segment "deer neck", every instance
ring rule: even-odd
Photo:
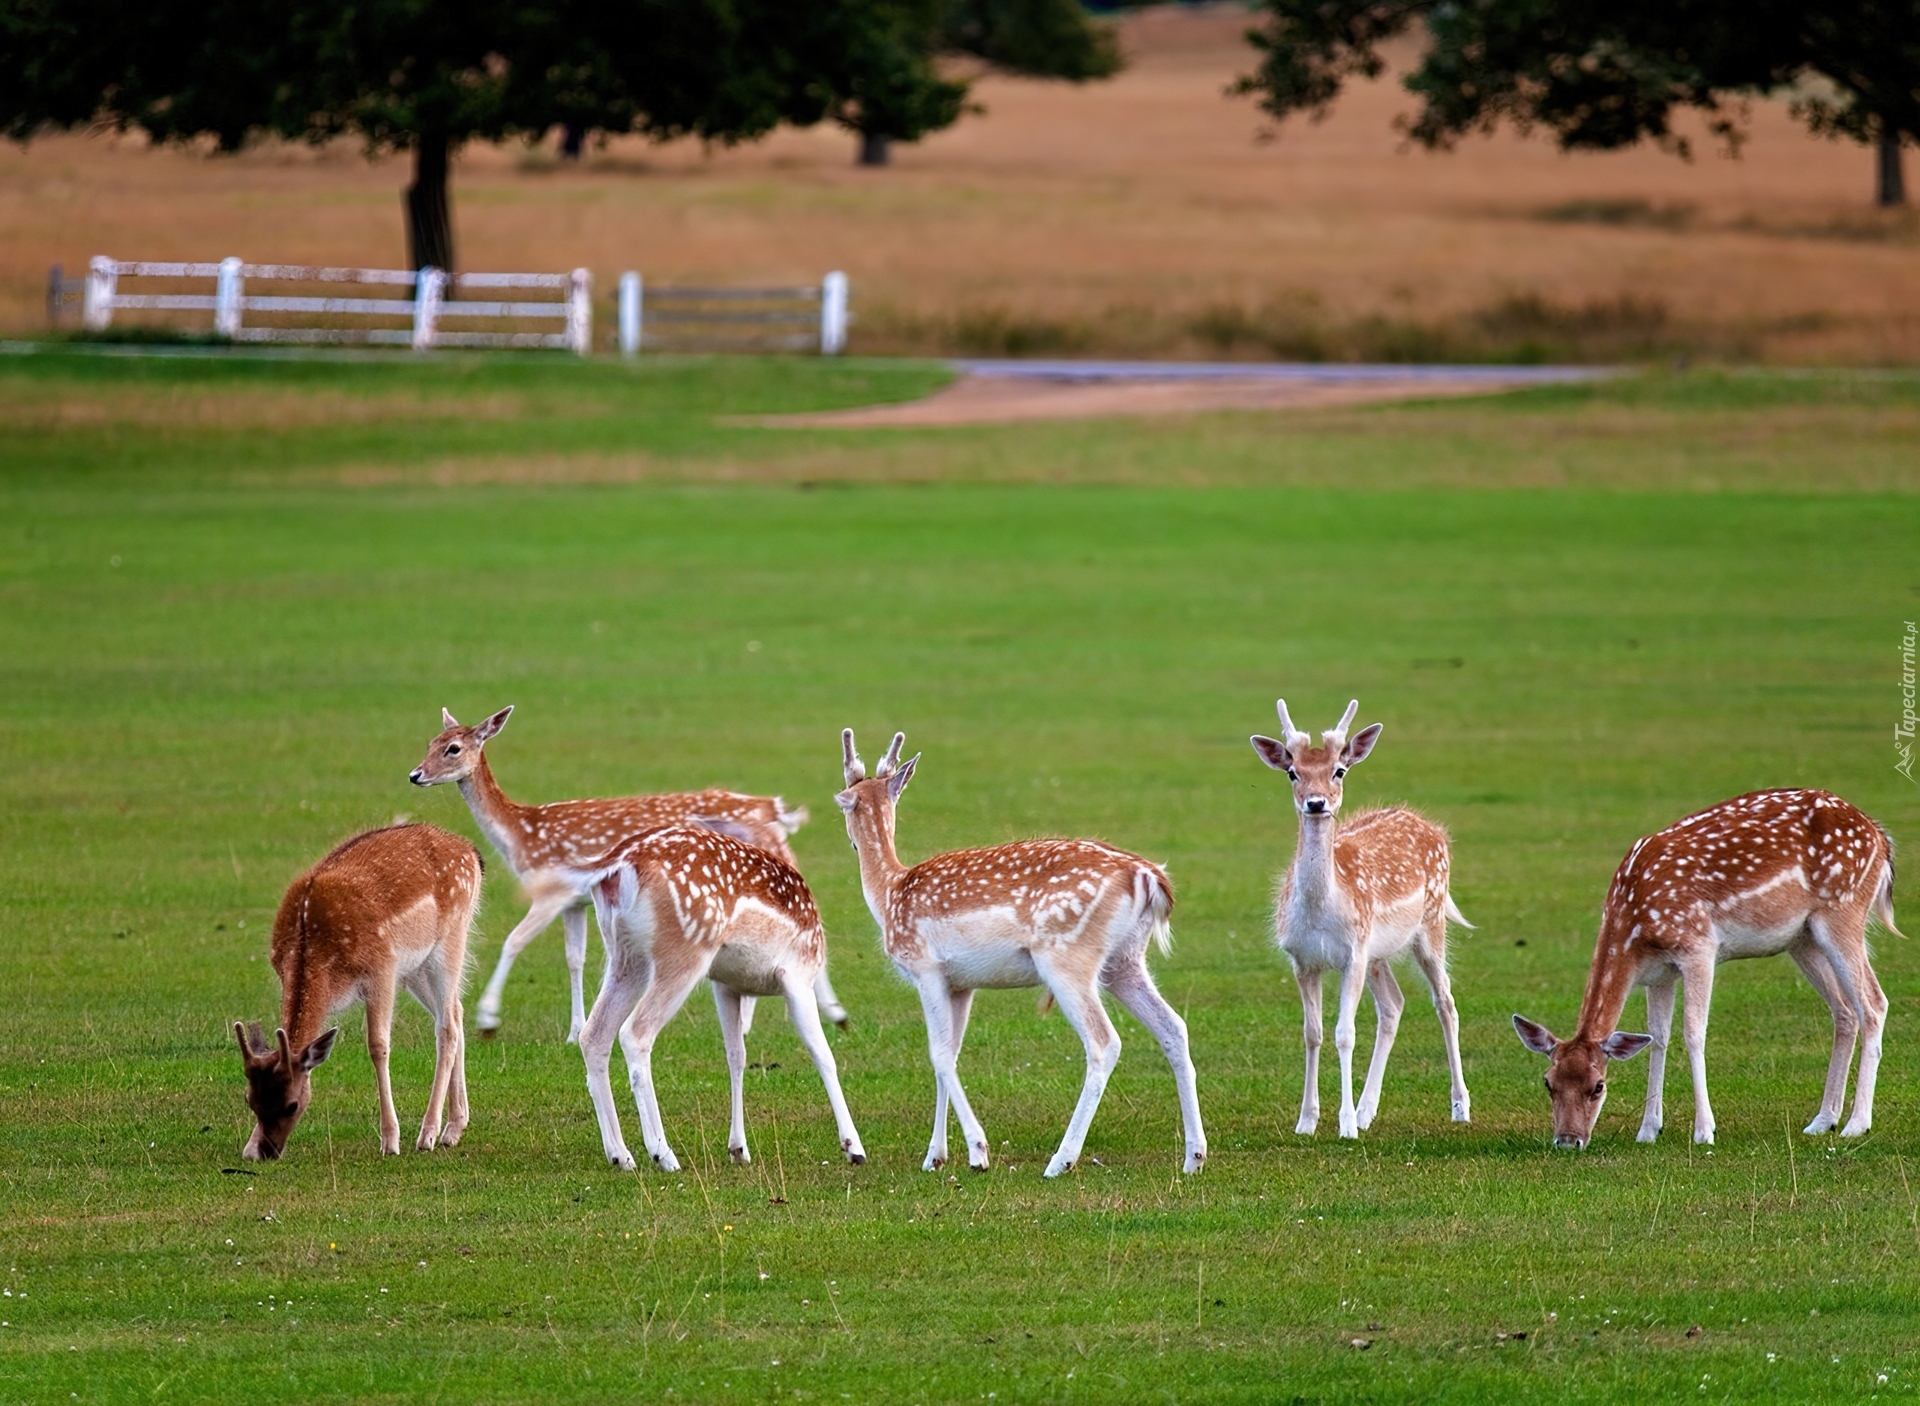
[[[1334,817],[1312,818],[1302,815],[1299,836],[1291,874],[1290,902],[1299,909],[1311,913],[1323,912],[1334,907],[1335,878],[1333,848],[1337,822]]]
[[[886,911],[891,893],[907,870],[898,858],[894,842],[892,817],[889,813],[882,822],[860,828],[855,841],[863,893],[876,922],[884,933],[887,927]]]
[[[305,1049],[320,1033],[332,1009],[334,992],[325,980],[329,965],[322,953],[317,952],[312,930],[308,924],[308,904],[311,900],[311,879],[294,916],[295,929],[289,960],[284,968],[279,966],[279,950],[275,952],[277,973],[282,981],[281,1027],[288,1032],[290,1048],[295,1053]],[[276,934],[276,950],[281,947]]]
[[[1580,1011],[1575,1038],[1598,1042],[1615,1032],[1624,1013],[1633,984],[1634,964],[1625,958],[1625,924],[1612,922],[1610,914],[1602,923],[1594,957]]]
[[[525,868],[520,846],[526,831],[518,822],[526,808],[511,801],[498,787],[483,751],[473,771],[457,783],[479,827],[490,843],[517,872]]]

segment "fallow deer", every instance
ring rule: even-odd
[[[1636,1140],[1652,1143],[1662,1129],[1665,1062],[1678,983],[1684,984],[1683,1035],[1695,1092],[1693,1142],[1711,1145],[1716,1127],[1707,1091],[1704,1048],[1715,968],[1722,961],[1787,953],[1832,1010],[1834,1037],[1823,1099],[1805,1133],[1824,1134],[1840,1122],[1856,1037],[1861,1050],[1853,1113],[1840,1136],[1857,1137],[1869,1131],[1887,1002],[1870,964],[1866,930],[1870,913],[1894,933],[1892,841],[1877,823],[1843,799],[1821,790],[1775,788],[1734,797],[1635,842],[1612,879],[1603,907],[1596,948],[1575,1031],[1565,1040],[1517,1014],[1512,1018],[1523,1045],[1551,1060],[1546,1076],[1556,1147],[1585,1148],[1606,1098],[1606,1062],[1628,1059],[1651,1046],[1648,1095]],[[1617,1031],[1631,989],[1646,987],[1648,1034]]]
[[[680,1167],[665,1133],[652,1081],[651,1052],[658,1035],[703,976],[711,982],[732,1086],[729,1154],[736,1163],[749,1163],[743,1104],[744,1056],[743,1005],[754,996],[784,995],[796,1030],[816,1065],[837,1122],[842,1150],[854,1165],[865,1162],[864,1150],[847,1108],[813,995],[824,960],[824,937],[813,897],[797,870],[757,847],[700,825],[669,825],[626,838],[601,858],[559,870],[592,899],[608,954],[602,987],[582,1030],[580,1044],[606,1156],[616,1167],[634,1169],[610,1087],[609,1063],[616,1035],[623,1048],[647,1152],[658,1167],[671,1172]]]
[[[947,1162],[948,1102],[959,1119],[973,1169],[989,1166],[989,1144],[957,1077],[957,1061],[976,989],[1044,986],[1085,1045],[1088,1070],[1067,1130],[1044,1175],[1053,1178],[1074,1166],[1120,1051],[1120,1039],[1101,1001],[1101,990],[1111,991],[1159,1041],[1174,1073],[1185,1130],[1184,1172],[1198,1172],[1207,1153],[1185,1023],[1157,991],[1145,963],[1148,942],[1169,953],[1172,893],[1165,871],[1145,859],[1092,840],[1037,840],[945,853],[908,868],[896,857],[895,808],[920,759],[899,760],[905,736],[898,733],[870,778],[848,728],[842,735],[845,789],[837,795],[859,863],[863,890],[887,955],[920,995],[937,1084],[933,1132],[923,1168],[932,1171]]]
[[[1351,701],[1338,727],[1323,732],[1319,748],[1292,724],[1283,698],[1276,705],[1285,741],[1255,734],[1249,741],[1265,764],[1288,775],[1300,824],[1296,856],[1281,882],[1276,905],[1276,941],[1292,963],[1304,1011],[1305,1086],[1296,1133],[1313,1134],[1319,1119],[1318,1070],[1323,1037],[1322,984],[1325,971],[1340,973],[1339,1004],[1335,1035],[1341,1078],[1340,1137],[1353,1138],[1369,1126],[1377,1113],[1384,1073],[1406,1001],[1389,963],[1410,954],[1430,988],[1449,1065],[1453,1121],[1470,1121],[1470,1103],[1459,1052],[1457,1014],[1447,971],[1446,922],[1470,928],[1450,897],[1450,840],[1441,827],[1407,807],[1397,806],[1340,817],[1344,776],[1371,753],[1384,727],[1376,722],[1347,738],[1359,704]],[[1378,1020],[1367,1080],[1357,1107],[1354,1101],[1352,1067],[1358,1007],[1363,987],[1372,990]]]
[[[367,1039],[378,1088],[381,1150],[391,1155],[400,1152],[398,1117],[393,1103],[388,1063],[396,991],[403,986],[435,1020],[436,1058],[432,1091],[415,1147],[423,1151],[456,1145],[469,1121],[460,994],[468,933],[481,894],[482,862],[471,843],[431,826],[405,825],[367,832],[341,844],[293,882],[278,909],[271,940],[271,962],[282,983],[281,1021],[270,1047],[257,1023],[234,1026],[257,1124],[241,1155],[253,1161],[279,1158],[311,1098],[311,1071],[329,1056],[339,1029],[321,1029],[328,1017],[358,1001],[365,1002]]]
[[[472,727],[463,727],[443,708],[443,731],[430,743],[422,763],[408,775],[416,786],[456,783],[483,834],[507,862],[531,899],[528,912],[507,936],[500,957],[476,1007],[475,1021],[484,1037],[499,1030],[505,985],[517,956],[559,916],[563,922],[572,1008],[567,1042],[576,1043],[585,1017],[584,983],[589,897],[564,876],[565,871],[605,853],[618,840],[665,824],[710,819],[727,823],[732,832],[797,868],[787,839],[808,820],[805,808],[788,809],[779,797],[750,796],[718,789],[601,800],[575,800],[528,806],[511,801],[496,784],[485,756],[484,745],[501,730],[514,709],[510,705]],[[849,1020],[821,967],[815,995],[825,1016],[844,1028]],[[744,1025],[751,1026],[752,998],[742,1008]]]

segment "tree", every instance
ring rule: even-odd
[[[958,116],[961,96],[932,72],[930,56],[905,62],[877,29],[900,4],[879,0],[629,0],[614,7],[579,0],[363,0],[353,5],[291,0],[272,6],[238,0],[0,0],[0,128],[21,142],[44,130],[105,123],[171,142],[208,137],[230,152],[263,133],[317,142],[352,133],[373,152],[412,151],[415,171],[405,202],[413,265],[455,265],[446,188],[450,155],[465,141],[540,135],[556,124],[578,129],[736,141],[758,137],[783,122],[811,124],[846,111],[864,84],[886,95],[913,134]]]
[[[1672,124],[1677,109],[1701,111],[1713,133],[1734,149],[1744,136],[1744,99],[1786,90],[1794,114],[1814,131],[1876,144],[1879,204],[1904,202],[1901,144],[1920,138],[1920,0],[1839,0],[1818,4],[1785,0],[1353,0],[1261,0],[1264,21],[1248,37],[1263,54],[1257,70],[1238,85],[1278,118],[1303,111],[1322,116],[1348,77],[1374,78],[1384,70],[1380,44],[1422,22],[1430,42],[1420,65],[1404,82],[1423,104],[1403,128],[1421,144],[1443,150],[1466,132],[1491,130],[1501,122],[1548,128],[1564,149],[1613,149],[1649,139],[1684,156],[1690,153]]]

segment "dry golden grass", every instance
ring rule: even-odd
[[[1131,67],[1114,81],[1080,88],[986,76],[976,90],[988,111],[898,155],[883,172],[855,168],[852,137],[833,129],[787,133],[732,151],[618,141],[565,169],[544,149],[474,147],[459,160],[454,195],[461,260],[468,268],[593,268],[604,293],[620,270],[636,266],[652,280],[807,280],[840,266],[855,282],[855,349],[1357,356],[1697,353],[1788,362],[1884,363],[1920,361],[1920,223],[1871,211],[1869,153],[1805,136],[1776,104],[1755,105],[1752,141],[1739,161],[1704,151],[1691,165],[1649,149],[1577,157],[1511,134],[1470,141],[1450,156],[1405,149],[1389,122],[1411,102],[1392,79],[1353,90],[1326,123],[1290,122],[1276,135],[1251,103],[1222,93],[1250,63],[1243,10],[1149,11],[1125,22]],[[81,266],[89,255],[398,265],[403,160],[364,161],[356,147],[267,147],[233,158],[147,149],[132,139],[57,137],[0,152],[0,327],[38,328],[47,265]]]

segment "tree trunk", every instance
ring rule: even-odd
[[[560,151],[561,158],[568,161],[577,161],[581,158],[588,130],[582,125],[569,123],[564,125]]]
[[[875,167],[889,165],[890,153],[890,138],[883,133],[864,131],[860,133],[861,140],[858,161],[859,165]]]
[[[1877,141],[1877,204],[1882,207],[1897,207],[1906,204],[1906,195],[1900,133],[1883,127]]]
[[[423,134],[416,138],[414,180],[404,195],[407,217],[410,266],[415,269],[430,266],[451,272],[454,266],[454,255],[448,198],[449,143],[443,135]]]

